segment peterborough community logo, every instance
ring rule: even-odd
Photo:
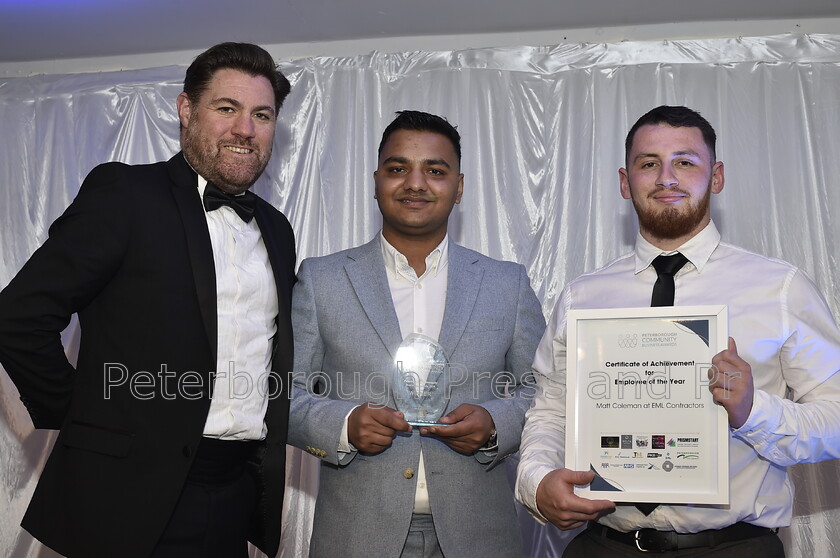
[[[618,336],[618,346],[621,348],[635,348],[638,343],[638,334],[632,333],[634,334],[622,334]]]

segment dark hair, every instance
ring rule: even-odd
[[[417,111],[405,110],[396,112],[397,116],[384,130],[378,150],[378,155],[381,155],[384,145],[392,134],[399,130],[410,130],[436,133],[442,135],[450,140],[460,164],[461,156],[460,135],[454,126],[448,122],[445,118],[425,112]]]
[[[696,111],[683,106],[670,106],[662,105],[651,110],[638,119],[627,135],[625,143],[625,165],[629,164],[629,156],[635,135],[639,128],[645,125],[667,124],[673,127],[691,127],[698,128],[701,132],[704,140],[710,151],[713,164],[716,160],[715,146],[716,142],[716,134],[710,123]]]
[[[291,87],[289,81],[279,70],[271,55],[262,48],[254,44],[226,42],[215,45],[197,56],[187,69],[184,81],[184,91],[192,103],[196,103],[209,86],[210,82],[217,71],[223,69],[231,69],[241,71],[249,75],[265,77],[270,83],[275,97],[275,111],[278,111],[289,92]]]

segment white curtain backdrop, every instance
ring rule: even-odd
[[[713,216],[727,241],[801,265],[820,285],[836,317],[840,315],[840,102],[840,35],[787,36],[477,49],[452,52],[375,53],[354,57],[319,57],[281,63],[294,87],[281,113],[273,159],[254,190],[283,211],[293,223],[301,259],[333,252],[368,241],[381,226],[371,184],[380,134],[398,109],[420,109],[444,115],[457,125],[463,137],[464,195],[450,222],[454,240],[491,256],[525,263],[547,315],[565,282],[631,249],[637,225],[631,205],[619,196],[617,170],[623,163],[623,140],[631,123],[648,109],[661,104],[683,104],[699,110],[718,129],[718,157],[726,163],[726,189],[713,199]],[[179,149],[175,102],[185,70],[181,66],[135,71],[0,79],[0,257],[0,286],[5,286],[47,234],[47,228],[75,196],[84,176],[97,164],[108,160],[143,163],[167,159]],[[34,430],[6,374],[0,376],[0,555],[21,558],[54,556],[17,527],[55,435]],[[781,531],[790,557],[840,556],[840,491],[837,462],[794,467],[797,494],[792,527]],[[305,556],[317,483],[317,468],[310,457],[290,448],[286,519],[282,556]],[[564,543],[559,531],[538,529],[525,522],[526,540],[533,556],[552,556]],[[65,334],[71,354],[80,335],[74,323]]]

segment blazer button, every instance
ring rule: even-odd
[[[182,450],[184,457],[189,458],[192,454],[192,450],[189,445],[185,445]]]
[[[403,474],[404,478],[409,479],[413,478],[414,474],[414,470],[411,468],[405,468],[403,472]]]

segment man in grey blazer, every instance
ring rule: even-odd
[[[448,217],[463,193],[459,133],[443,118],[422,112],[404,111],[385,130],[379,149],[374,191],[383,217],[382,233],[363,246],[302,262],[293,296],[296,383],[291,407],[289,442],[322,459],[320,490],[316,506],[310,556],[380,556],[510,557],[522,554],[514,503],[502,461],[517,450],[529,400],[530,364],[546,322],[523,265],[494,260],[450,242],[447,233]],[[398,410],[388,387],[399,344],[412,332],[438,340],[452,368],[460,371],[439,426],[411,427]]]

